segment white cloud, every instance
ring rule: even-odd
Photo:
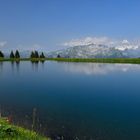
[[[7,43],[7,41],[1,41],[0,44],[0,48],[5,47],[5,46]]]
[[[122,44],[129,44],[129,41],[128,40],[124,40],[123,39]]]
[[[105,45],[109,47],[113,47],[119,50],[123,50],[122,51],[126,49],[131,49],[135,50],[139,48],[140,48],[140,41],[136,40],[138,41],[128,41],[127,39],[121,40],[113,39],[106,37],[85,37],[87,38],[79,39],[74,39],[68,42],[63,43],[64,46],[68,47],[79,46],[90,45],[94,44],[98,45],[102,44],[100,45]]]
[[[119,43],[118,41],[118,44],[116,44],[115,48],[122,51],[126,49],[131,49],[135,50],[139,48],[140,44],[137,42],[131,42],[127,40],[121,40],[123,41]]]
[[[64,65],[65,70],[68,71],[75,73],[80,73],[88,75],[100,75],[111,74],[109,73],[118,71],[123,72],[131,71],[135,70],[140,71],[140,67],[139,65],[125,64],[115,64],[113,65],[109,64],[89,63],[85,63],[84,65],[81,63],[76,63],[78,64],[73,63],[69,64],[66,63],[66,65]]]
[[[111,40],[109,38],[105,37],[85,37],[87,38],[79,39],[74,39],[68,42],[63,43],[64,46],[70,46],[68,47],[83,45],[98,44],[106,44],[111,43]]]

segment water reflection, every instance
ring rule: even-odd
[[[45,66],[45,62],[43,61],[37,61],[31,62],[33,61],[29,62],[17,61],[12,61],[10,62],[0,62],[0,74],[2,74],[4,72],[8,71],[14,74],[23,72],[23,71],[25,72],[26,70],[30,70],[31,67],[31,70],[35,72],[38,72],[42,69],[43,70]]]
[[[17,72],[19,72],[20,66],[20,61],[16,61],[15,64],[16,64],[16,68]]]
[[[83,73],[87,75],[103,75],[107,74],[111,72],[118,72],[116,71],[125,72],[135,70],[135,71],[138,70],[140,71],[140,65],[132,64],[111,64],[95,63],[65,63],[64,68],[67,71],[75,73]]]
[[[36,72],[40,71],[39,70],[40,64],[43,70],[44,68],[44,62],[46,61],[31,61],[32,70]]]
[[[3,70],[3,62],[0,62],[0,74]]]
[[[139,139],[139,132],[140,128],[139,124],[140,112],[139,105],[140,107],[140,90],[139,86],[140,80],[140,65],[122,64],[80,63],[73,63],[51,62],[53,61],[45,63],[37,62],[25,62],[15,63],[5,62],[0,65],[3,72],[0,78],[1,87],[0,96],[0,109],[3,116],[12,116],[15,124],[26,127],[30,129],[37,129],[37,131],[44,135],[49,136],[54,140],[73,140],[77,138],[81,140],[102,139],[111,139],[115,140],[124,139],[130,140],[135,139]],[[91,78],[85,75],[91,75],[107,74],[106,76],[102,76],[99,78]],[[17,68],[20,72],[20,74],[16,74]],[[73,77],[70,73],[76,73]],[[10,69],[12,65],[13,71]],[[123,132],[126,132],[124,137]],[[124,74],[120,75],[120,73],[126,73]],[[85,74],[82,78],[80,76]]]
[[[20,61],[11,61],[11,64],[12,72],[16,72],[14,71],[19,72],[20,68]]]
[[[38,71],[38,69],[39,61],[31,61],[32,67],[33,72],[34,71]]]

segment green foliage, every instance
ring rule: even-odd
[[[11,59],[15,58],[14,52],[12,51],[11,51],[10,56],[10,58],[13,58]]]
[[[50,140],[49,138],[43,137],[39,135],[35,132],[28,130],[25,129],[14,125],[12,125],[8,122],[6,118],[0,118],[0,139],[3,140]]]
[[[31,62],[39,62],[39,61],[43,62],[47,59],[46,58],[43,52],[39,55],[38,51],[32,51],[30,56]]]
[[[0,58],[4,58],[4,55],[2,51],[0,51]]]
[[[56,58],[35,58],[34,53],[35,52],[32,52],[30,58],[20,58],[19,61],[31,61],[36,62],[43,61],[43,62],[47,60],[55,61],[70,62],[86,62],[101,63],[125,63],[136,64],[140,64],[140,58],[64,58],[60,57]],[[14,59],[12,58],[0,58],[0,61],[14,61]],[[17,61],[16,58],[15,61]]]
[[[38,51],[32,51],[30,57],[31,58],[39,58],[39,54]]]
[[[19,51],[17,49],[14,55],[14,53],[15,52],[11,51],[10,56],[11,59],[15,59],[13,58],[19,59],[20,57]]]
[[[35,58],[39,58],[39,56],[38,51],[35,51]]]
[[[64,62],[86,62],[101,63],[127,63],[136,64],[140,64],[140,58],[63,58],[60,57],[56,58],[47,58],[47,60],[61,61]]]
[[[42,52],[40,56],[40,58],[45,58],[45,56],[43,52]]]
[[[20,55],[18,50],[16,50],[15,54],[15,58],[20,58]]]
[[[35,54],[32,50],[30,57],[31,58],[35,58]]]
[[[58,53],[57,58],[61,58],[60,53],[59,55]]]

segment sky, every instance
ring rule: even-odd
[[[90,37],[94,37],[98,38],[105,37],[121,39],[135,39],[140,38],[140,0],[0,0],[0,50],[25,49],[43,49],[48,51],[60,49],[66,47],[63,44],[74,39],[77,39]]]

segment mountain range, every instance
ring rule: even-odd
[[[68,43],[66,43],[73,46],[67,47],[64,49],[53,51],[48,52],[44,51],[45,56],[52,58],[54,58],[58,56],[59,54],[61,57],[68,58],[139,58],[140,56],[140,47],[139,43],[130,43],[126,40],[124,40],[120,42],[110,42],[106,39],[102,39],[103,41],[98,42],[96,38],[92,39],[90,38],[86,38],[88,39],[80,41],[78,40],[77,42],[75,41]],[[31,52],[30,50],[22,51],[20,51],[21,58],[22,57],[27,58],[30,56]],[[4,56],[9,57],[9,55],[7,52]],[[37,52],[41,53],[40,51]]]
[[[57,57],[58,53],[61,57],[72,58],[136,58],[140,57],[140,46],[136,45],[129,44],[125,39],[122,43],[116,44],[111,44],[107,45],[101,44],[97,44],[91,43],[75,46],[60,50],[56,51],[54,51],[47,53],[47,56],[50,57]]]

